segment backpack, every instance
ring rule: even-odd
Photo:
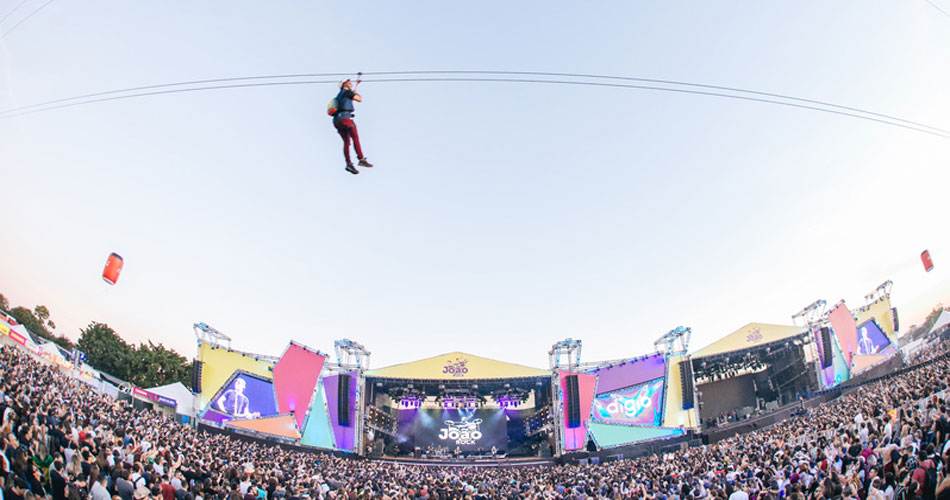
[[[935,500],[935,493],[937,485],[937,474],[935,466],[931,465],[931,467],[924,468],[925,472],[925,479],[923,487],[923,498],[926,500]]]
[[[338,102],[336,97],[333,97],[328,104],[327,108],[327,112],[328,116],[333,116],[337,113],[338,107]]]

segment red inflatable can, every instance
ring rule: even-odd
[[[112,252],[108,258],[102,274],[103,281],[113,286],[117,282],[123,266],[124,262],[122,257],[116,253]]]
[[[924,250],[921,254],[921,260],[923,264],[925,271],[929,272],[933,269],[934,265],[931,257],[928,250]]]

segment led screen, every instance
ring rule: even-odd
[[[867,355],[879,353],[891,343],[888,338],[874,320],[869,320],[858,327],[857,355]]]
[[[664,356],[659,354],[641,358],[626,360],[606,367],[602,367],[589,372],[598,376],[596,389],[598,394],[611,392],[665,376],[666,372],[666,365]]]
[[[277,415],[277,409],[272,381],[262,379],[242,372],[233,377],[227,385],[215,395],[210,404],[208,409],[218,413],[226,414],[230,420],[237,419],[249,419]]]
[[[663,377],[622,390],[596,396],[593,405],[593,420],[622,423],[659,426],[662,421],[663,397]]]
[[[426,409],[422,410],[403,410],[399,412],[399,434],[414,440],[414,445],[424,450],[431,447],[444,447],[453,452],[457,447],[463,452],[489,452],[493,446],[499,451],[507,450],[507,419],[504,410]]]

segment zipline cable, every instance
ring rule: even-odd
[[[0,111],[0,119],[6,114],[32,108],[89,98],[144,90],[211,83],[247,81],[266,79],[309,78],[322,77],[345,77],[352,73],[311,73],[305,74],[271,75],[236,77],[231,77],[158,84],[99,92],[52,100]],[[49,109],[59,109],[55,107]]]
[[[29,1],[30,0],[21,0],[16,6],[1,19],[0,20],[0,24],[1,24],[5,21],[13,14],[22,7],[25,3]]]
[[[944,138],[950,138],[950,133],[937,128],[924,125],[918,127],[849,112],[809,105],[756,97],[745,96],[708,91],[701,91],[644,85],[598,82],[588,82],[524,79],[486,78],[407,78],[405,79],[394,79],[372,80],[370,82],[498,82],[521,83],[541,83],[571,85],[587,85],[603,87],[620,88],[660,91],[726,98],[765,103],[824,112],[866,120],[899,127],[920,132]]]
[[[25,17],[8,30],[1,35],[0,36],[0,40],[4,39],[8,35],[16,29],[22,24],[38,13],[55,0],[49,0]]]
[[[709,90],[700,90],[620,83],[543,79],[511,78],[438,77],[434,78],[384,78],[365,81],[376,83],[422,83],[479,82],[574,85],[659,91],[726,98],[773,104],[834,114],[895,126],[944,138],[950,138],[950,133],[934,127],[910,121],[853,108],[854,112],[838,110],[847,108],[835,105],[831,109],[817,105],[788,102],[768,98],[762,93],[763,97],[731,94]],[[160,90],[132,93],[122,93],[128,90],[120,90],[89,94],[88,97],[101,96],[93,99],[69,98],[48,102],[53,105],[39,104],[13,109],[0,113],[0,120],[51,110],[109,101],[168,94],[226,89],[336,83],[336,80],[303,80],[286,82],[241,83]],[[244,81],[251,78],[256,79],[273,78],[272,77],[240,77],[209,80],[208,82]],[[141,87],[141,89],[153,89],[184,85],[180,83]],[[318,75],[329,76],[347,75],[350,73],[324,73]],[[380,74],[367,72],[363,75]],[[284,79],[292,76],[277,76]],[[389,72],[385,74],[396,74],[396,72]],[[793,98],[799,102],[803,99]],[[819,100],[814,103],[822,104]],[[27,109],[31,107],[40,109]]]
[[[655,84],[665,84],[752,94],[801,102],[837,108],[867,114],[931,129],[945,133],[950,133],[950,131],[893,116],[874,112],[858,108],[840,105],[828,102],[774,93],[739,88],[735,87],[696,83],[672,80],[606,75],[575,73],[519,71],[453,70],[430,71],[378,72],[364,73],[371,75],[403,75],[426,74],[473,74],[496,75],[531,76],[567,77],[626,81],[641,82]]]
[[[580,78],[640,82],[655,84],[673,85],[751,94],[824,106],[865,114],[933,130],[946,134],[950,131],[918,122],[854,107],[840,105],[828,102],[780,94],[727,86],[704,84],[681,81],[634,77],[577,73],[525,71],[453,70],[415,70],[413,71],[390,71],[366,72],[365,75],[390,76],[417,75],[500,75]],[[53,100],[1,111],[0,118],[27,109],[94,97],[161,88],[214,83],[249,81],[268,79],[310,78],[329,77],[345,77],[352,73],[302,73],[294,74],[234,77],[167,83],[100,92]]]
[[[928,3],[933,7],[944,15],[950,18],[950,13],[949,13],[939,6],[932,1],[930,0],[924,0]]]

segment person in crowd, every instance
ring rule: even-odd
[[[752,499],[810,500],[854,498],[864,500],[950,500],[950,448],[947,409],[950,405],[946,373],[950,370],[950,343],[945,343],[913,360],[914,365],[885,380],[862,385],[781,423],[701,447],[596,465],[569,465],[504,468],[416,466],[341,457],[204,432],[177,423],[156,412],[123,405],[18,349],[7,347],[0,350],[0,412],[3,424],[0,428],[0,483],[4,500],[302,500],[354,499],[431,500],[505,499],[554,500],[644,498],[654,500],[702,500]]]

